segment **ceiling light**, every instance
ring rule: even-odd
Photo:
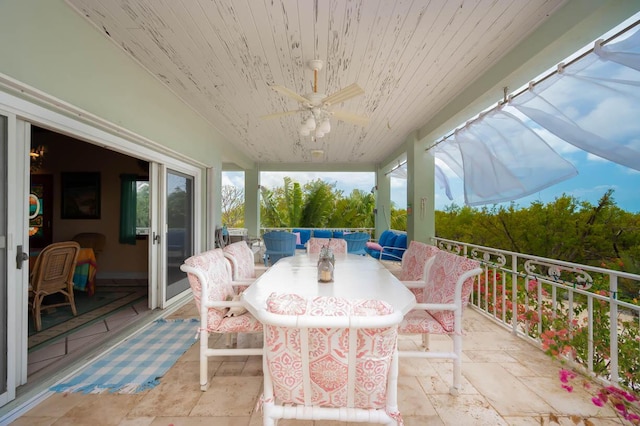
[[[331,129],[330,122],[328,119],[326,119],[321,123],[320,128],[321,132],[325,133],[323,134],[329,133]]]
[[[303,126],[311,131],[312,131],[316,129],[316,122],[314,118],[315,117],[309,117],[305,122]]]

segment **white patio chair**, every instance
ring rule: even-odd
[[[250,355],[262,355],[262,348],[209,348],[209,333],[229,334],[234,335],[238,333],[257,333],[262,332],[262,324],[246,311],[237,315],[228,315],[230,308],[244,308],[243,301],[231,301],[235,295],[232,285],[231,269],[229,263],[224,257],[222,249],[214,249],[188,258],[180,268],[187,274],[194,298],[200,314],[200,386],[203,391],[209,387],[207,361],[208,357],[219,356]]]
[[[398,356],[405,357],[430,358],[444,358],[453,360],[453,384],[450,392],[455,395],[459,393],[461,378],[462,350],[462,318],[463,310],[467,304],[473,287],[474,277],[480,274],[482,270],[478,261],[440,250],[435,256],[428,272],[422,300],[404,318],[399,327],[399,334],[421,334],[424,347],[422,351],[401,350]],[[452,352],[429,352],[429,334],[442,334],[451,335],[453,342]]]
[[[267,301],[267,308],[258,315],[264,324],[265,352],[263,359],[264,387],[263,402],[263,425],[274,426],[279,419],[354,421],[398,425],[402,424],[397,405],[397,381],[398,371],[397,348],[397,326],[403,315],[384,302],[373,300],[352,301],[333,297],[317,297],[309,300],[293,294],[280,295],[272,294]]]

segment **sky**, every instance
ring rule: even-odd
[[[564,194],[573,196],[582,201],[587,201],[595,205],[608,189],[614,189],[613,198],[619,208],[634,213],[640,213],[640,172],[577,150],[569,155],[564,155],[578,170],[578,175],[530,196],[512,201],[519,207],[526,208],[534,201],[550,202]],[[375,184],[374,173],[360,172],[356,173],[338,172],[325,173],[319,172],[262,172],[261,184],[269,189],[283,185],[283,178],[287,176],[302,184],[318,178],[336,184],[336,188],[343,191],[346,196],[354,189],[370,192]],[[444,190],[436,186],[435,191],[435,210],[442,210],[454,203],[459,206],[464,206],[463,182],[450,171],[444,170],[449,179],[453,200],[448,199]],[[406,179],[391,178],[391,198],[397,208],[406,208]],[[244,189],[244,172],[223,172],[223,185],[233,185]],[[506,206],[510,203],[501,203]]]

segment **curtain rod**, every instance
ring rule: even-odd
[[[407,163],[407,160],[403,160],[405,161],[399,162],[397,166],[395,166],[387,172],[385,172],[385,176],[387,176],[392,173],[396,170],[403,166]]]
[[[512,99],[524,93],[539,84],[562,71],[565,67],[569,66],[582,59],[588,55],[594,52],[597,45],[602,46],[610,42],[625,33],[629,31],[640,24],[640,20],[638,20],[611,36],[605,40],[599,39],[594,42],[593,46],[567,63],[561,62],[556,65],[555,69],[549,72],[536,81],[531,81],[530,83],[514,94],[507,95],[508,89],[507,85],[503,89],[503,99],[497,103],[497,105],[481,112],[471,119],[466,121],[464,125],[455,129],[448,134],[444,136],[425,149],[426,152],[435,147],[449,138],[454,135],[456,131],[465,127],[481,118],[488,113],[498,109]]]

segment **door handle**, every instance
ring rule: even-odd
[[[155,232],[153,232],[152,240],[152,244],[156,244],[157,242],[159,245],[160,239],[160,235]]]
[[[17,248],[16,261],[16,265],[17,269],[22,269],[22,266],[24,262],[29,260],[29,254],[23,251],[23,246],[18,244]]]

